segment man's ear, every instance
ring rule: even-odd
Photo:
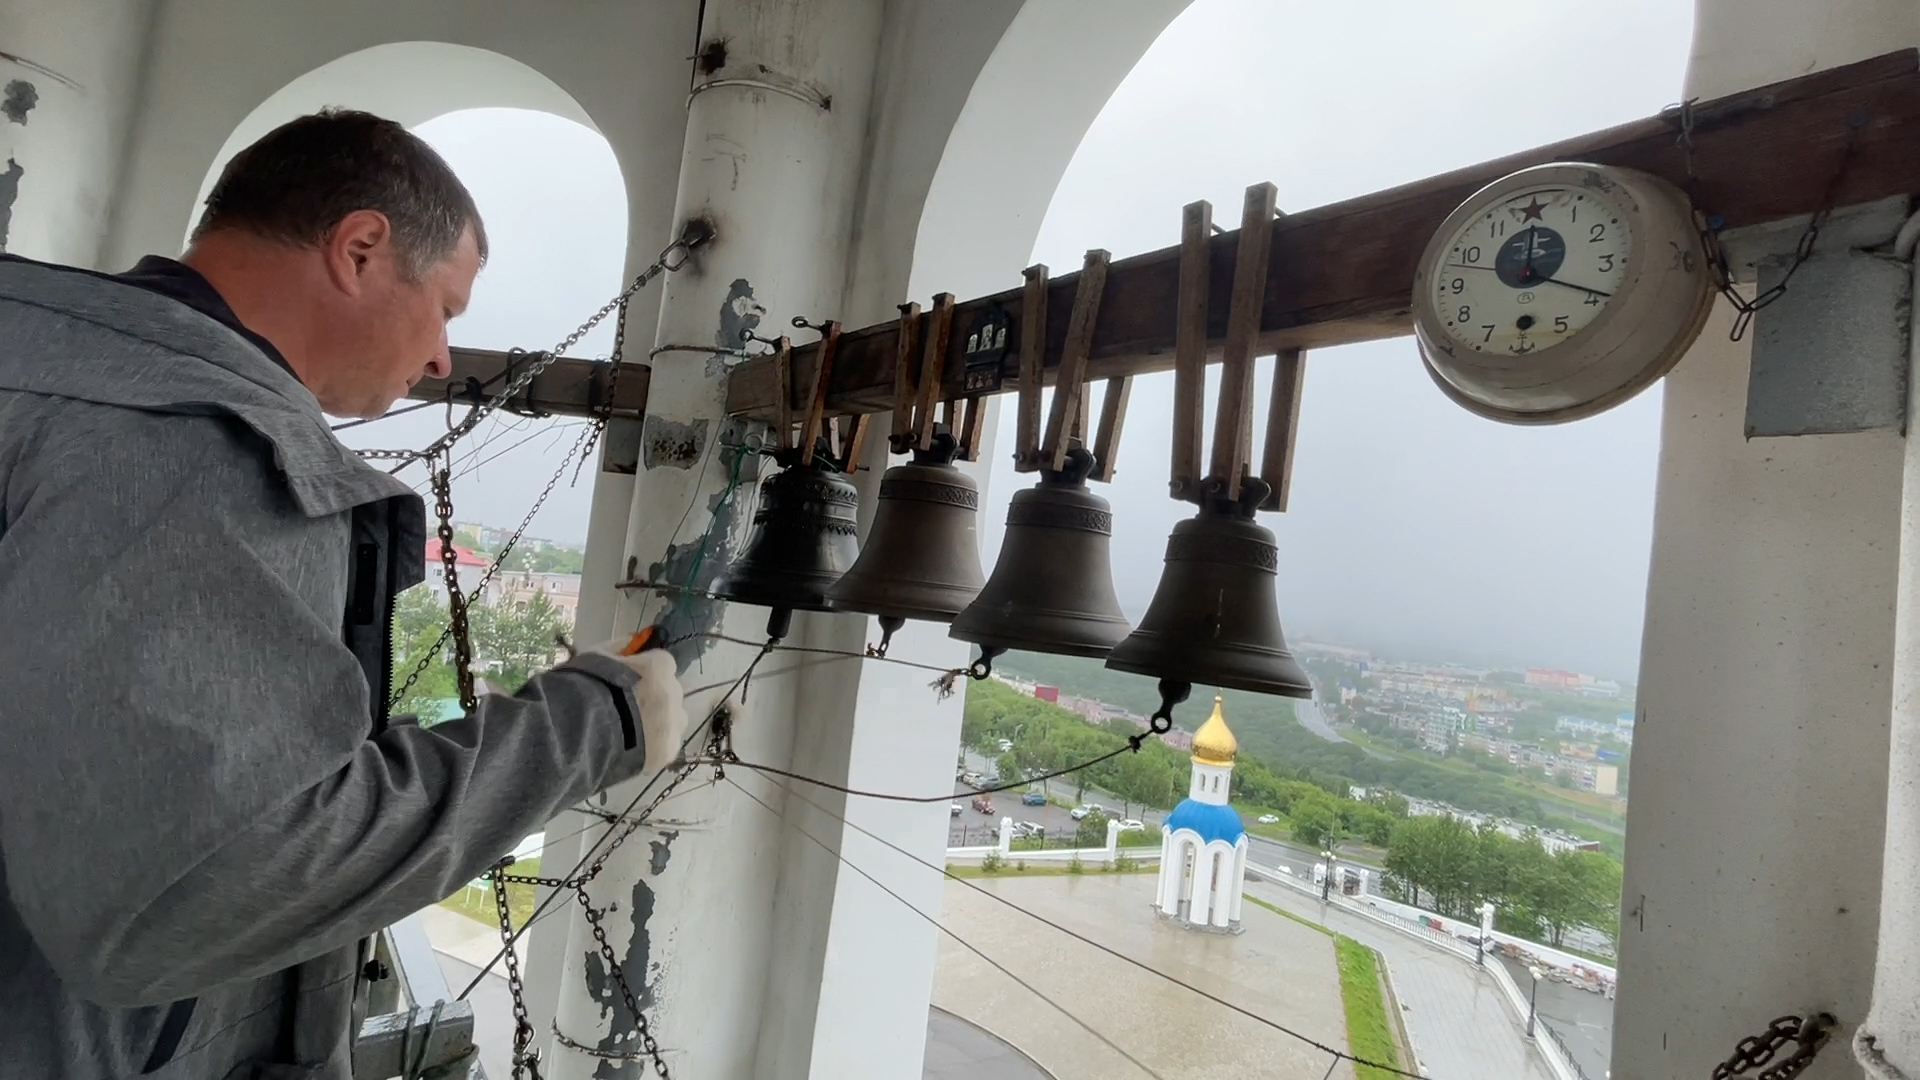
[[[322,241],[321,248],[329,278],[338,289],[351,296],[358,296],[365,285],[368,272],[385,249],[391,247],[392,227],[386,215],[374,210],[356,210],[344,216]]]

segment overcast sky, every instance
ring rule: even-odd
[[[1351,0],[1336,4],[1198,0],[1149,51],[1093,125],[1062,181],[1037,242],[1033,260],[1072,269],[1089,246],[1122,256],[1177,243],[1180,206],[1198,197],[1212,200],[1217,222],[1233,224],[1247,183],[1274,181],[1283,209],[1302,210],[1655,113],[1680,95],[1691,7],[1676,0],[1615,0],[1603,9],[1525,0]],[[1549,429],[1514,428],[1474,418],[1443,398],[1422,370],[1411,338],[1311,353],[1289,513],[1263,518],[1281,539],[1281,611],[1290,636],[1348,641],[1403,655],[1563,666],[1631,679],[1637,668],[1657,452],[1658,388],[1596,419]],[[444,116],[419,128],[472,186],[488,223],[494,251],[469,315],[454,325],[455,342],[497,348],[550,346],[618,287],[625,225],[620,183],[611,153],[597,135],[547,115],[488,110]],[[1122,602],[1137,615],[1152,593],[1167,534],[1183,509],[1164,497],[1171,383],[1168,375],[1136,384],[1116,483],[1107,491],[1122,524],[1113,547]],[[493,440],[477,461],[526,441],[457,486],[461,517],[515,524],[578,429],[526,423],[513,430],[482,428]],[[552,498],[532,534],[576,541],[585,535],[590,473]],[[442,424],[437,409],[353,431],[355,444],[418,445]],[[990,568],[1008,497],[1024,483],[1000,460],[983,513]],[[610,341],[598,334],[575,354],[604,355]],[[1261,361],[1262,403],[1271,361]]]

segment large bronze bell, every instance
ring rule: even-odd
[[[1008,649],[1088,657],[1105,656],[1128,635],[1130,626],[1120,608],[1113,588],[1109,550],[1112,530],[1110,502],[1088,490],[1086,480],[1095,463],[1094,454],[1077,447],[1069,451],[1066,470],[1043,473],[1039,485],[1012,496],[1005,536],[994,571],[983,591],[954,621],[950,636],[980,645],[984,664]]]
[[[985,578],[979,563],[976,522],[979,498],[977,485],[952,463],[958,447],[953,435],[941,430],[927,450],[915,450],[911,462],[892,467],[882,476],[874,521],[856,562],[827,593],[827,602],[833,610],[877,615],[884,636],[875,653],[883,656],[893,634],[907,619],[949,622],[981,591]]]
[[[828,611],[827,592],[856,561],[858,554],[856,513],[858,497],[854,484],[828,464],[791,464],[762,485],[760,505],[753,518],[754,531],[745,550],[716,585],[715,592],[722,599],[774,609],[767,626],[770,638],[785,638],[793,610]]]
[[[1272,490],[1259,479],[1246,478],[1240,501],[1206,500],[1197,516],[1178,522],[1169,540],[1162,579],[1139,627],[1109,653],[1106,667],[1162,679],[1163,713],[1185,697],[1192,683],[1300,698],[1312,697],[1310,679],[1287,647],[1276,606],[1277,544],[1274,533],[1253,521],[1253,514]]]

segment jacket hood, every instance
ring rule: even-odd
[[[196,415],[226,413],[240,420],[271,444],[279,468],[305,514],[322,516],[376,500],[405,496],[418,506],[418,497],[406,483],[368,464],[333,435],[316,398],[295,378],[239,334],[215,320],[167,297],[84,270],[14,259],[0,260],[0,322],[7,345],[0,352],[0,388],[141,410]]]

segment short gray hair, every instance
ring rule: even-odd
[[[230,160],[205,202],[205,210],[192,236],[195,240],[213,231],[232,229],[303,246],[321,244],[345,216],[357,210],[373,210],[387,216],[405,276],[414,281],[455,252],[463,234],[471,228],[483,264],[489,251],[486,234],[474,199],[444,160],[426,143],[396,122],[361,111],[331,108],[282,124]]]

